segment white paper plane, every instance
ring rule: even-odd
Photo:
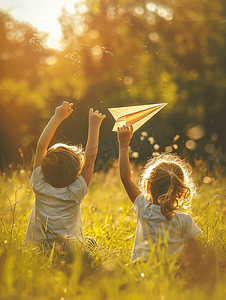
[[[160,103],[158,104],[152,104],[146,105],[132,106],[124,107],[110,108],[108,109],[113,116],[116,121],[112,130],[113,131],[117,131],[117,127],[122,127],[123,125],[128,126],[133,126],[133,132],[134,132],[138,129],[146,122],[151,118],[165,106],[168,104],[166,103]]]

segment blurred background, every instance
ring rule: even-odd
[[[221,0],[209,1],[198,0],[194,1],[182,0],[151,1],[121,0],[110,1],[104,0],[89,1],[69,0],[62,8],[58,1],[39,2],[39,7],[35,7],[35,2],[29,0],[29,9],[24,17],[14,14],[15,9],[3,5],[0,11],[0,170],[9,165],[24,164],[31,162],[38,138],[57,106],[63,101],[73,102],[75,110],[71,116],[60,125],[53,140],[85,146],[87,135],[87,123],[88,111],[91,106],[108,115],[101,128],[99,159],[101,163],[106,163],[108,159],[117,157],[117,142],[116,133],[112,132],[114,120],[106,108],[154,103],[168,103],[168,105],[155,116],[136,133],[131,148],[131,158],[141,160],[164,151],[184,153],[191,161],[204,159],[212,162],[216,161],[226,164],[226,100],[226,2]],[[31,20],[27,21],[26,16],[30,16]],[[61,33],[55,34],[57,28]]]

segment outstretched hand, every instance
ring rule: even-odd
[[[89,113],[89,124],[91,128],[99,128],[102,122],[106,116],[107,115],[102,115],[97,109],[94,113],[93,111],[93,108],[90,108]]]
[[[73,103],[71,103],[64,101],[61,106],[57,107],[55,110],[55,116],[59,118],[62,121],[70,116],[73,111],[72,107],[73,105]]]
[[[125,126],[119,127],[118,128],[118,140],[120,147],[128,147],[133,135],[133,127],[131,126],[128,127],[124,125]]]

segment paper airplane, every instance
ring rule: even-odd
[[[112,130],[113,131],[117,131],[117,127],[122,127],[123,125],[128,126],[133,126],[133,132],[134,132],[138,129],[146,122],[151,118],[165,106],[168,104],[166,103],[160,103],[158,104],[152,104],[146,105],[132,106],[124,107],[110,108],[108,109],[113,116],[116,121]]]

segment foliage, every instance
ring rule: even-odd
[[[108,253],[108,260],[100,257],[90,257],[78,250],[72,253],[52,251],[52,253],[41,252],[33,247],[28,248],[24,246],[24,239],[34,196],[29,184],[30,172],[20,167],[15,171],[9,169],[0,184],[0,269],[0,299],[75,299],[130,299],[192,299],[223,299],[225,294],[226,264],[225,237],[225,177],[221,175],[222,171],[219,166],[215,166],[215,174],[209,173],[207,165],[204,161],[197,171],[197,182],[200,186],[198,196],[193,202],[193,209],[189,212],[203,232],[198,238],[202,255],[202,263],[194,270],[186,265],[178,266],[178,257],[168,258],[163,254],[158,253],[158,261],[152,252],[149,263],[131,263],[130,258],[135,235],[136,221],[135,217],[131,210],[131,204],[119,180],[117,162],[106,172],[95,173],[88,193],[82,204],[84,235],[93,236],[97,241],[99,245],[104,247]],[[210,174],[211,182],[205,183],[206,174]],[[135,179],[139,176],[135,167],[132,174]]]
[[[74,102],[78,108],[67,130],[62,126],[57,135],[57,139],[86,144],[86,128],[84,124],[87,114],[87,107],[94,106],[107,113],[107,107],[120,106],[158,102],[168,102],[167,106],[155,119],[163,136],[164,146],[178,133],[185,142],[187,130],[194,125],[201,124],[206,132],[205,142],[212,133],[218,133],[218,145],[225,145],[225,140],[223,135],[225,102],[225,46],[225,3],[220,0],[211,1],[171,1],[165,0],[160,2],[138,1],[109,1],[99,0],[75,5],[75,14],[70,14],[64,8],[59,19],[63,35],[62,44],[63,50],[58,51],[45,47],[47,35],[38,32],[28,24],[15,20],[8,12],[0,11],[1,42],[0,47],[0,105],[1,121],[0,134],[2,142],[1,149],[6,161],[21,161],[17,148],[22,148],[26,154],[31,153],[29,147],[33,147],[44,125],[57,105],[64,99]],[[103,138],[109,137],[113,121],[109,114],[103,132]],[[204,149],[200,147],[199,152],[203,155]],[[73,128],[80,128],[79,132]]]

